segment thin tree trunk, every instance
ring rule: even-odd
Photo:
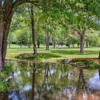
[[[46,50],[49,50],[49,34],[46,28],[45,30],[45,38],[46,46]]]
[[[79,42],[77,45],[79,49]]]
[[[63,43],[61,43],[62,48],[63,47]]]
[[[55,38],[54,40],[54,49],[55,47]]]
[[[90,41],[89,43],[89,48],[90,46]]]
[[[52,41],[52,48],[54,48],[54,45]]]
[[[70,48],[70,44],[72,43],[68,43],[68,48]]]
[[[74,49],[74,45],[73,43],[73,47]]]
[[[9,50],[10,48],[10,41],[9,43]]]
[[[80,53],[84,53],[84,40],[86,28],[85,30],[85,27],[81,33],[81,37],[80,35],[81,40],[80,51]]]
[[[28,46],[29,50],[31,47],[30,43]]]
[[[88,40],[86,40],[86,48],[88,48]]]
[[[40,48],[40,42],[39,41],[37,42],[38,48]]]
[[[22,40],[21,43],[20,48],[22,48]]]
[[[52,47],[55,48],[55,36],[53,36],[52,39]]]
[[[34,23],[34,15],[33,6],[31,4],[31,13],[32,17],[31,18],[32,30],[32,37],[33,43],[34,55],[37,55],[37,50],[36,45],[35,36]]]

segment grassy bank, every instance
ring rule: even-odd
[[[53,46],[50,46],[50,50],[48,51],[45,50],[45,46],[40,46],[40,48],[37,48],[38,54],[41,55],[41,54],[44,56],[39,59],[44,60],[53,61],[57,59],[61,59],[65,58],[63,59],[70,58],[97,58],[99,53],[100,47],[96,47],[84,48],[85,53],[84,54],[80,54],[79,51],[80,49],[76,47],[74,48],[71,47],[70,50],[68,47],[64,46],[64,49],[58,49],[60,48],[55,49],[51,47]],[[11,46],[10,50],[8,47],[7,50],[7,54],[6,59],[15,59],[15,55],[16,56],[22,53],[33,53],[33,49],[31,46],[30,50],[27,46],[25,46],[21,48],[20,47],[19,45],[11,45]]]

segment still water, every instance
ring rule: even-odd
[[[12,66],[13,73],[11,73],[12,77],[12,81],[10,81],[9,85],[9,89],[8,96],[9,100],[100,100],[100,71],[95,69],[82,69],[67,65],[68,64],[54,63],[37,63],[18,61],[15,61],[11,62],[7,62],[8,65]]]

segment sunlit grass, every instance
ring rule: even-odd
[[[84,52],[86,53],[82,54],[79,53],[80,49],[81,48],[74,47],[76,48],[72,48],[71,46],[70,50],[68,47],[64,46],[64,49],[58,49],[60,48],[55,49],[51,47],[53,46],[50,46],[49,51],[45,50],[45,46],[40,46],[40,48],[37,48],[38,54],[43,54],[46,56],[41,59],[42,60],[52,60],[53,62],[53,59],[59,59],[66,58],[64,59],[69,58],[97,58],[99,54],[100,47],[96,47],[84,48]],[[16,59],[14,58],[17,54],[18,55],[22,53],[33,53],[33,48],[32,46],[29,50],[28,46],[25,46],[21,48],[20,47],[19,45],[11,45],[11,46],[10,50],[8,47],[7,50],[7,54],[6,58],[9,59]]]

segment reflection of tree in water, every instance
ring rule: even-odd
[[[47,80],[48,82],[48,76],[50,68],[49,70],[49,64],[48,61],[45,65],[45,73],[44,78],[44,82],[45,84]]]
[[[33,84],[32,87],[32,96],[33,94],[32,100],[34,100],[33,98],[40,100],[40,99],[49,100],[53,100],[55,98],[54,94],[54,90],[56,94],[56,91],[57,93],[59,89],[60,91],[60,87],[58,87],[62,85],[66,86],[66,82],[64,81],[66,78],[66,74],[63,73],[65,76],[64,80],[63,77],[61,74],[61,67],[59,67],[57,65],[53,64],[51,66],[51,64],[47,62],[46,64],[45,62],[45,65],[44,70],[40,73],[42,74],[39,74],[38,69],[37,70],[37,74],[35,70],[34,71],[33,76],[33,80],[34,80],[32,84]],[[42,75],[41,79],[39,76],[40,75],[40,76]],[[55,67],[58,67],[56,68],[55,70]],[[58,68],[58,70],[56,70],[56,69]],[[39,79],[39,80],[36,79],[40,78]],[[59,78],[57,77],[60,76]],[[53,95],[54,97],[52,97]]]
[[[100,69],[98,70],[99,74],[99,81],[100,79]]]
[[[86,89],[87,89],[86,84],[86,80],[85,82],[84,76],[83,69],[80,69],[80,71],[78,81],[77,90],[77,92],[78,94],[81,90]]]
[[[32,81],[33,79],[32,84],[32,100],[34,100],[34,98],[35,98],[39,98],[37,99],[39,100],[41,99],[41,95],[44,96],[44,98],[48,98],[46,97],[49,91],[48,89],[48,85],[46,84],[48,80],[49,72],[50,68],[49,70],[49,63],[47,63],[46,62],[45,67],[44,79],[43,82],[42,82],[40,87],[39,83],[36,82],[36,73],[37,63],[34,63],[33,76],[33,77]],[[38,93],[38,97],[37,96],[36,94]],[[36,86],[36,87],[35,88],[35,86]],[[41,93],[42,93],[43,94],[41,94]],[[35,96],[36,96],[37,97],[35,97]]]
[[[16,88],[21,89],[14,95],[23,96],[22,98],[28,98],[30,100],[34,100],[34,99],[38,100],[42,99],[47,100],[52,100],[57,98],[55,97],[60,98],[61,96],[60,94],[59,96],[60,91],[64,89],[63,88],[69,84],[69,81],[66,81],[70,79],[68,77],[68,73],[70,69],[70,67],[68,66],[66,66],[62,64],[47,63],[46,62],[44,67],[44,63],[42,64],[40,64],[34,63],[34,65],[29,63],[28,64],[23,62],[22,63],[18,63],[17,67],[18,66],[19,66],[15,72],[15,74],[16,74],[14,78],[16,79],[16,80],[12,82],[12,85],[16,87],[15,90]],[[31,85],[32,83],[32,87]]]
[[[34,92],[35,86],[35,80],[36,70],[37,64],[38,63],[34,62],[33,74],[33,78],[32,81],[33,79],[32,86],[32,100],[34,100],[35,90]]]

